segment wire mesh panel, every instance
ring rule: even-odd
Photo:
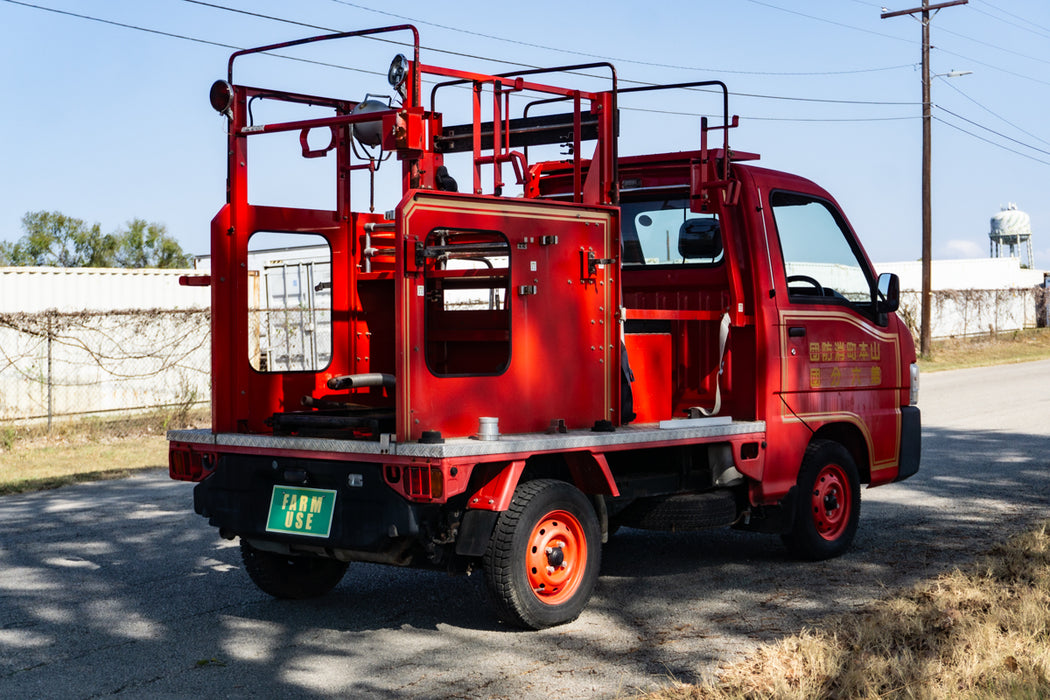
[[[175,406],[207,405],[210,401],[210,312],[206,310],[149,310],[93,312],[56,312],[0,314],[0,421],[43,418]]]

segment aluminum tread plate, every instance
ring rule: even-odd
[[[713,439],[765,432],[765,421],[737,421],[729,423],[719,421],[706,425],[699,421],[688,421],[689,425],[679,428],[661,428],[650,426],[624,426],[612,432],[573,431],[562,434],[537,433],[500,436],[498,440],[483,441],[471,438],[447,439],[444,444],[396,443],[392,441],[385,445],[381,442],[231,433],[214,434],[209,430],[172,430],[167,433],[168,441],[231,447],[370,455],[392,455],[433,459],[489,456],[504,454],[567,451],[650,443]]]

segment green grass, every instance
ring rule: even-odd
[[[930,358],[920,358],[920,368],[924,372],[1007,364],[1046,359],[1050,359],[1050,328],[1022,330],[968,338],[938,340],[934,341]]]
[[[0,427],[0,495],[53,488],[79,482],[120,478],[140,470],[167,467],[167,444],[165,433],[168,428],[206,425],[209,418],[207,412],[198,409],[193,411],[163,411],[142,415],[103,419],[95,417],[57,423],[50,432],[45,425],[9,425]]]

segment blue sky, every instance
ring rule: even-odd
[[[114,231],[133,217],[162,222],[189,253],[207,253],[209,221],[225,199],[224,122],[207,104],[211,81],[224,76],[230,49],[201,42],[249,47],[316,34],[318,30],[221,8],[231,8],[302,23],[347,30],[411,22],[420,27],[425,62],[495,72],[508,71],[507,65],[439,53],[439,49],[533,65],[558,65],[605,59],[616,64],[621,84],[720,79],[730,86],[730,109],[742,118],[730,141],[736,149],[762,154],[760,164],[815,179],[839,200],[874,260],[886,262],[919,258],[921,223],[920,180],[921,128],[920,24],[910,16],[881,20],[882,2],[863,0],[698,0],[644,3],[611,1],[600,4],[539,1],[521,5],[461,0],[450,3],[307,0],[296,2],[216,0],[209,5],[183,0],[25,0],[36,7],[0,0],[0,86],[4,107],[0,112],[0,241],[21,237],[21,218],[27,211],[57,210]],[[1050,6],[1045,0],[970,0],[969,5],[946,8],[932,19],[932,73],[969,70],[973,75],[933,80],[933,230],[935,258],[987,257],[989,218],[1011,201],[1031,216],[1037,267],[1050,268]],[[623,153],[696,148],[697,119],[663,112],[704,112],[711,105],[687,104],[652,92],[641,110],[625,111]],[[246,68],[248,82],[271,78],[297,90],[301,64],[269,58]],[[388,90],[384,79],[343,71],[327,75],[353,99]],[[372,47],[373,57],[330,48],[318,58],[347,65],[386,66],[394,51]],[[276,179],[257,183],[263,193],[297,187]],[[47,11],[43,7],[98,18],[109,24]],[[891,11],[915,7],[919,0],[886,5]],[[177,38],[117,24],[183,36]]]

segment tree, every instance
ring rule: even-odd
[[[108,265],[114,247],[113,236],[102,234],[99,224],[88,226],[83,220],[69,217],[59,212],[28,212],[22,219],[22,226],[25,233],[17,242],[0,247],[0,259],[5,265],[75,267],[99,267]]]
[[[184,253],[177,241],[168,235],[164,225],[137,219],[128,222],[127,229],[104,235],[99,224],[88,226],[83,220],[69,217],[59,212],[38,211],[26,213],[22,220],[24,234],[16,243],[0,242],[0,265],[11,266],[96,267],[126,267],[130,268],[153,267],[170,268],[187,267],[190,263],[189,256]]]
[[[140,219],[134,219],[129,222],[126,231],[116,233],[116,249],[114,258],[116,266],[131,268],[155,267],[160,268],[181,268],[190,266],[190,257],[184,253],[177,241],[168,235],[165,225]]]

